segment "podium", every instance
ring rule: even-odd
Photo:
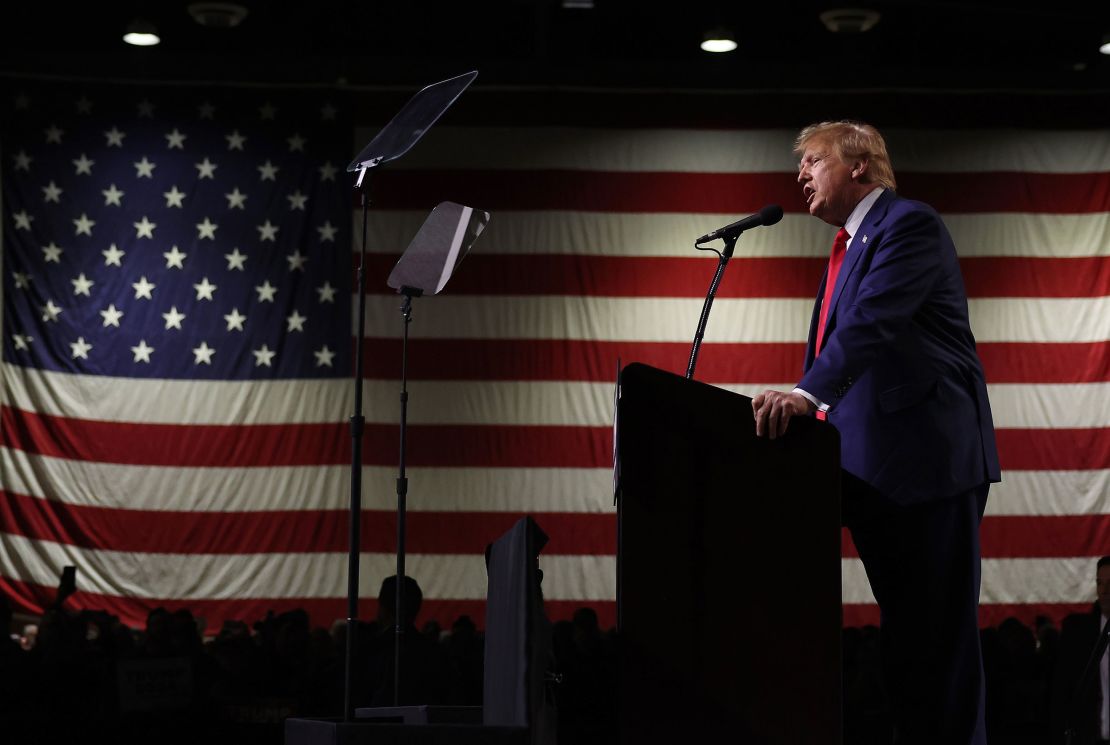
[[[809,417],[794,417],[785,436],[773,441],[755,437],[750,398],[637,363],[622,369],[616,426],[618,482],[618,630],[620,650],[619,726],[621,743],[716,742],[805,745],[828,745],[842,742],[839,435],[833,427]]]

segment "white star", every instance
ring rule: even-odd
[[[103,327],[113,326],[118,328],[120,326],[119,319],[125,314],[116,308],[114,304],[110,304],[107,309],[98,312],[103,316]]]
[[[236,208],[241,209],[245,209],[245,202],[247,198],[247,194],[241,193],[237,187],[230,193],[224,194],[228,201],[228,208],[231,209]]]
[[[213,163],[206,157],[203,161],[194,165],[199,171],[198,179],[203,179],[205,178],[214,179],[214,174],[217,164]]]
[[[273,286],[267,280],[261,285],[254,288],[259,294],[259,302],[273,302],[277,288]]]
[[[29,284],[31,279],[31,274],[16,272],[13,271],[13,275],[15,283],[15,289],[24,289],[29,288]]]
[[[153,178],[153,171],[156,166],[156,164],[148,160],[146,156],[143,156],[142,161],[134,162],[133,164],[137,171],[136,178]]]
[[[135,290],[135,299],[145,298],[152,300],[152,291],[157,286],[149,282],[144,275],[140,277],[140,281],[136,283],[132,283],[132,286]]]
[[[172,306],[169,312],[161,314],[165,321],[165,331],[174,328],[180,330],[182,329],[181,322],[187,316],[177,311],[176,306]]]
[[[136,238],[146,238],[153,239],[153,232],[157,224],[149,221],[145,214],[140,221],[132,224],[136,229],[137,233]]]
[[[247,258],[247,255],[241,253],[237,247],[234,247],[232,253],[224,255],[228,262],[228,271],[236,269],[242,271],[245,269],[244,265]]]
[[[187,135],[181,132],[175,127],[173,131],[165,135],[168,142],[168,149],[184,149],[184,142],[187,137]]]
[[[107,147],[123,147],[123,138],[127,135],[115,126],[112,129],[104,132],[107,142]]]
[[[42,307],[43,311],[42,320],[45,322],[55,322],[62,311],[60,307],[54,304],[52,300],[48,300],[46,305]]]
[[[206,238],[215,240],[215,232],[218,227],[218,225],[210,221],[208,217],[205,217],[204,222],[196,224],[196,227],[198,231],[198,240]]]
[[[201,103],[198,109],[199,118],[209,120],[214,119],[215,109],[214,105],[207,101]]]
[[[13,214],[13,218],[16,228],[30,230],[31,228],[31,222],[36,218],[24,210]]]
[[[84,359],[88,359],[87,353],[92,349],[92,345],[86,342],[83,337],[78,337],[78,341],[70,343],[73,359],[81,358]]]
[[[261,118],[264,120],[273,120],[275,117],[277,109],[269,102],[267,102],[259,109]]]
[[[331,121],[335,120],[337,111],[336,107],[329,103],[326,103],[321,109],[321,119],[327,121]]]
[[[44,262],[49,263],[60,263],[60,257],[63,252],[62,248],[52,242],[46,246],[42,247],[42,250],[44,254]]]
[[[265,223],[256,227],[260,234],[260,241],[276,241],[276,237],[279,227],[273,224],[267,219]]]
[[[95,161],[88,159],[86,155],[83,152],[79,158],[71,161],[75,165],[77,175],[84,174],[91,175],[92,171],[92,167],[95,163]]]
[[[60,203],[60,197],[63,192],[63,190],[57,186],[52,179],[47,186],[41,188],[44,193],[44,201],[47,202]]]
[[[84,234],[90,236],[92,235],[92,228],[96,223],[96,222],[88,218],[88,216],[83,212],[79,218],[72,220],[75,226],[75,235],[79,235]]]
[[[18,334],[14,334],[12,336],[16,350],[24,350],[29,349],[28,344],[33,341],[33,337]]]
[[[15,164],[15,170],[21,170],[29,172],[31,164],[33,160],[25,151],[21,150],[14,155]]]
[[[295,250],[292,254],[288,255],[286,259],[289,263],[289,271],[293,271],[298,270],[303,271],[304,265],[307,261],[307,257],[300,253],[299,250]]]
[[[78,277],[71,280],[71,283],[74,287],[74,295],[83,295],[89,297],[91,296],[90,291],[91,288],[95,283],[87,278],[83,272],[78,275]]]
[[[176,245],[172,245],[171,251],[162,253],[167,262],[166,269],[175,267],[183,270],[183,262],[187,255],[186,253],[180,251]]]
[[[260,349],[252,351],[256,358],[255,366],[262,366],[271,367],[271,361],[277,352],[269,350],[267,345],[263,344]]]
[[[126,253],[117,248],[116,244],[112,243],[108,249],[102,251],[102,253],[105,257],[105,266],[113,265],[118,266],[122,266],[121,259]]]
[[[319,295],[319,303],[330,303],[334,302],[336,288],[332,287],[329,282],[326,281],[323,286],[315,289]]]
[[[246,142],[247,138],[239,133],[238,130],[234,130],[231,134],[225,136],[225,138],[228,142],[228,150],[244,150],[244,143]]]
[[[149,100],[145,99],[139,103],[137,107],[139,117],[153,118],[154,106]]]
[[[321,181],[334,181],[338,170],[330,161],[319,168],[318,170],[321,176]]]
[[[262,166],[257,167],[260,173],[260,179],[264,181],[268,180],[272,181],[276,181],[276,174],[280,169],[268,159]]]
[[[101,191],[101,192],[105,197],[105,206],[113,205],[118,206],[122,206],[121,200],[125,192],[117,188],[114,184],[110,184],[109,188]]]
[[[292,194],[285,196],[290,203],[290,210],[305,210],[305,206],[308,198],[309,197],[298,190]]]
[[[154,350],[155,351],[153,347],[147,347],[145,340],[140,339],[139,345],[130,347],[134,357],[133,361],[137,363],[138,362],[150,363],[150,356]]]
[[[186,195],[186,193],[179,191],[176,186],[176,185],[172,186],[170,191],[162,193],[166,200],[166,208],[172,207],[183,208],[183,200]]]
[[[45,142],[50,143],[61,144],[62,138],[64,131],[52,124],[45,132]]]
[[[75,103],[78,113],[83,114],[91,113],[92,101],[84,95]]]
[[[216,350],[212,348],[208,347],[207,343],[202,341],[201,346],[192,349],[195,356],[195,360],[194,364],[211,364],[211,358]]]
[[[287,142],[289,146],[290,153],[295,151],[304,152],[304,146],[307,140],[298,133],[294,133],[291,137],[287,138]]]
[[[334,242],[338,228],[331,225],[330,221],[325,221],[324,225],[316,228],[320,235],[320,242]]]
[[[236,330],[243,331],[244,329],[243,324],[246,319],[245,315],[240,314],[237,308],[233,308],[230,314],[226,314],[223,316],[227,323],[226,331]]]
[[[304,331],[304,323],[308,317],[300,315],[298,311],[294,310],[286,319],[287,323],[287,332],[298,331]]]
[[[201,283],[195,284],[193,286],[197,293],[197,301],[204,299],[209,300],[213,300],[213,294],[217,288],[217,286],[210,283],[206,276],[204,277]]]
[[[321,349],[313,352],[316,358],[316,366],[318,367],[323,366],[332,367],[332,360],[336,354],[330,350],[326,344]]]

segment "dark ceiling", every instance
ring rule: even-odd
[[[65,4],[29,1],[4,9],[0,26],[0,71],[69,76],[276,82],[409,85],[480,68],[484,85],[552,85],[637,88],[801,90],[871,88],[1110,90],[1110,58],[1096,51],[1104,34],[1110,33],[1110,2],[979,2],[821,2],[678,0],[666,3],[629,0],[594,0],[592,9],[564,9],[562,0],[474,0],[470,2],[312,0],[294,3],[240,0],[250,13],[236,29],[204,28],[193,21],[182,1]],[[830,34],[817,17],[822,9],[866,6],[882,13],[878,25],[863,34]],[[129,48],[119,40],[125,25],[137,16],[156,23],[164,42],[153,48]],[[717,24],[733,28],[741,48],[727,55],[708,55],[697,48],[704,30]]]

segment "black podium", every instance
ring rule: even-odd
[[[618,492],[618,626],[620,642],[620,737],[622,743],[718,742],[805,745],[834,745],[842,742],[839,436],[834,428],[811,418],[794,418],[786,436],[773,441],[755,438],[751,399],[637,363],[622,369],[617,414]]]

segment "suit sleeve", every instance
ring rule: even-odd
[[[876,242],[868,264],[866,255],[860,258],[859,271],[865,271],[854,297],[844,298],[850,305],[837,304],[835,325],[824,348],[797,385],[832,408],[852,384],[883,354],[884,350],[904,333],[936,284],[941,268],[941,253],[946,234],[938,216],[931,209],[919,207],[896,219],[890,226],[887,233]]]

